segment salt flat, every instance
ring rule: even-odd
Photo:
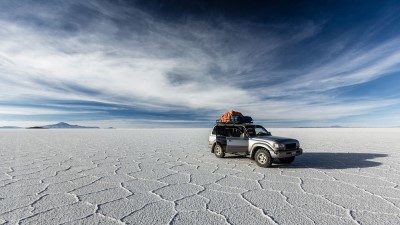
[[[280,129],[268,129],[275,135],[297,138],[301,143],[305,153],[296,159],[292,165],[274,164],[272,168],[261,168],[248,158],[233,156],[222,159],[216,158],[207,147],[207,140],[210,129],[141,129],[119,130],[0,130],[0,224],[180,224],[374,224],[400,224],[400,129],[349,129]]]

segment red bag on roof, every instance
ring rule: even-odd
[[[231,110],[231,111],[224,113],[219,120],[219,122],[226,123],[231,122],[231,117],[234,116],[243,116],[242,113]]]

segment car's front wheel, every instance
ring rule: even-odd
[[[226,155],[225,154],[223,150],[221,145],[217,144],[214,146],[214,152],[215,156],[219,158],[222,158]]]
[[[263,167],[270,167],[272,163],[272,159],[270,154],[269,151],[264,148],[258,149],[255,155],[255,160],[258,166]]]
[[[293,157],[281,158],[279,158],[279,161],[284,164],[288,164],[292,163],[295,159],[295,156],[291,156]]]

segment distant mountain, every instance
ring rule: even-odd
[[[64,129],[77,128],[84,129],[82,128],[89,129],[87,128],[93,129],[100,128],[98,127],[84,126],[76,125],[72,125],[64,122],[60,122],[60,123],[49,125],[43,126],[43,128],[54,129]]]
[[[21,129],[21,127],[13,126],[4,126],[0,127],[0,129]]]

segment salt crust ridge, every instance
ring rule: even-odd
[[[396,144],[400,129],[293,129],[271,129],[275,135],[295,137],[301,141],[305,154],[297,158],[292,165],[274,164],[272,168],[260,168],[251,159],[234,156],[221,159],[215,157],[206,146],[209,129],[94,130],[52,131],[12,130],[0,131],[0,224],[194,224],[382,224],[395,224],[400,222],[400,145]]]

